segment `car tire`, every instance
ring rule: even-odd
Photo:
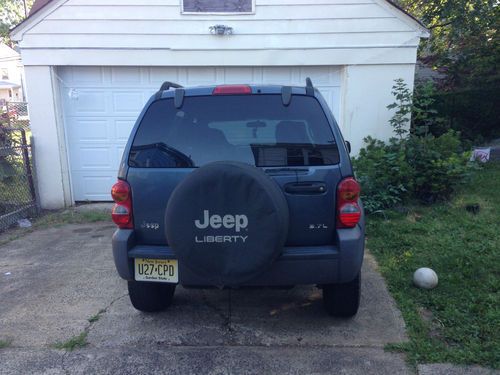
[[[331,284],[323,285],[323,300],[326,311],[332,316],[346,318],[353,317],[357,312],[359,308],[361,291],[361,271],[353,280],[347,283],[337,284]]]
[[[288,203],[279,184],[261,169],[244,163],[225,161],[210,163],[196,169],[180,182],[170,196],[165,213],[165,235],[167,242],[184,268],[201,280],[200,284],[221,287],[227,286],[238,287],[255,278],[270,268],[277,257],[281,254],[288,235],[289,221],[289,212]],[[233,222],[228,225],[220,223],[200,225],[211,214],[232,218]],[[237,228],[235,222],[237,216],[245,217],[246,222],[244,227]],[[212,241],[204,240],[212,236]]]
[[[130,300],[132,304],[137,310],[145,312],[157,312],[162,311],[169,307],[173,300],[176,284],[165,284],[153,282],[146,282],[128,281],[128,288]]]

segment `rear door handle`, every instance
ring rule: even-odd
[[[285,192],[292,194],[322,194],[326,192],[326,184],[321,182],[299,182],[297,183],[289,183],[285,185]]]

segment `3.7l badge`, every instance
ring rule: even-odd
[[[328,226],[325,224],[309,224],[309,227],[307,227],[311,230],[324,229],[328,229]]]

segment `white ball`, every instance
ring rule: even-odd
[[[438,277],[436,273],[432,269],[428,268],[420,268],[416,270],[413,276],[413,281],[415,285],[421,288],[426,289],[431,289],[435,288],[438,284]]]

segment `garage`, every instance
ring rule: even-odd
[[[394,80],[401,78],[412,88],[414,79],[416,56],[420,39],[428,37],[428,29],[389,0],[237,0],[35,0],[30,16],[11,32],[11,38],[18,43],[25,70],[33,137],[38,189],[41,207],[48,209],[62,208],[84,201],[109,201],[109,188],[115,180],[123,149],[131,129],[144,104],[164,81],[173,81],[185,86],[243,83],[256,84],[304,85],[307,76],[325,97],[337,119],[345,139],[351,142],[353,156],[363,147],[363,138],[370,136],[385,140],[393,135],[388,122],[393,114],[386,107],[394,101],[391,93]]]
[[[241,67],[202,68],[194,67],[187,68],[93,67],[63,67],[59,71],[61,96],[64,104],[64,118],[73,197],[74,201],[110,201],[109,191],[115,181],[123,150],[138,114],[146,102],[165,80],[176,82],[189,86],[239,83],[260,84],[279,84],[304,85],[306,77],[310,77],[325,97],[336,117],[339,118],[340,104],[340,67],[271,67],[255,68]]]

